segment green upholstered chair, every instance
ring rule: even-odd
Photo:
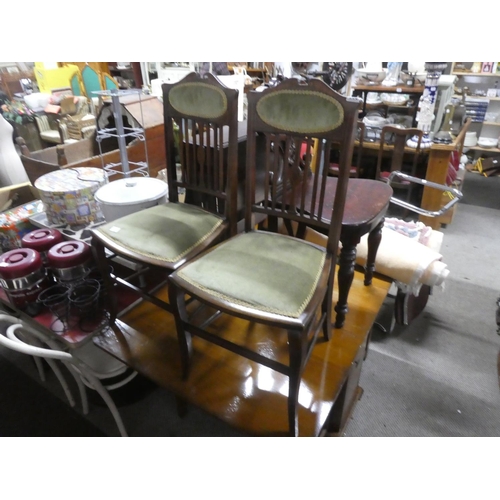
[[[97,95],[92,92],[103,90],[100,74],[90,66],[91,65],[86,64],[81,71],[81,77],[83,84],[85,93],[88,99],[97,98]]]
[[[237,159],[237,105],[238,91],[223,86],[212,74],[202,77],[192,72],[179,82],[163,85],[164,122],[167,178],[169,187],[168,202],[116,219],[93,230],[92,245],[111,300],[108,306],[112,323],[116,318],[116,298],[113,283],[117,282],[137,292],[143,297],[166,310],[172,311],[168,302],[159,300],[145,289],[139,289],[131,282],[109,274],[108,251],[137,264],[141,271],[152,270],[155,275],[164,277],[210,246],[237,232],[234,217],[236,210]],[[178,189],[186,190],[185,202],[180,201]],[[177,177],[176,156],[180,161],[181,176]],[[222,140],[226,133],[226,143]]]
[[[70,84],[72,92],[74,96],[82,96],[83,94],[80,77],[80,72],[78,69],[70,78]]]
[[[245,212],[245,231],[204,252],[170,275],[170,303],[175,305],[176,322],[185,377],[189,377],[190,366],[193,362],[193,336],[197,336],[288,376],[288,422],[290,435],[298,435],[298,399],[302,373],[321,330],[326,340],[330,338],[334,273],[353,146],[356,133],[359,101],[342,96],[318,79],[304,83],[290,79],[273,88],[248,94],[248,115]],[[324,180],[329,172],[311,169],[312,153],[300,158],[301,144],[306,143],[312,146],[316,139],[320,146],[319,154],[327,156],[333,143],[340,143],[343,151],[340,157],[338,179],[333,215],[330,221],[326,248],[281,233],[279,221],[305,222],[312,227],[323,224],[319,217],[324,199]],[[190,310],[194,300],[209,306],[214,312],[215,322],[202,325]],[[248,328],[243,327],[240,334],[225,332],[224,315],[232,315],[248,321]],[[268,341],[252,345],[252,325],[256,323],[266,325],[270,333]],[[302,180],[311,171],[314,201],[306,207]],[[255,230],[255,222],[263,215],[277,224],[268,224],[268,230]],[[264,181],[256,183],[257,176]]]
[[[105,90],[119,89],[119,85],[118,83],[112,76],[107,73],[103,73],[101,74],[102,80],[102,85]]]

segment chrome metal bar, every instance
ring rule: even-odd
[[[450,209],[463,197],[463,193],[459,190],[450,186],[439,184],[409,175],[399,171],[393,171],[387,179],[387,183],[390,185],[395,178],[401,179],[428,187],[434,188],[445,192],[449,192],[453,194],[454,198],[440,209],[441,210],[433,211],[427,210],[391,196],[391,203],[402,207],[424,216],[433,217],[437,217],[444,214]]]

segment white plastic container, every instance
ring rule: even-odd
[[[105,219],[108,223],[119,218],[159,204],[166,203],[168,192],[168,185],[163,181],[159,179],[148,177],[131,177],[113,181],[99,188],[95,194],[95,197],[99,204]]]

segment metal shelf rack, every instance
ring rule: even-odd
[[[145,176],[149,176],[147,144],[144,129],[140,127],[124,127],[121,109],[120,97],[126,95],[137,94],[141,103],[142,90],[138,89],[128,89],[126,90],[114,89],[108,90],[96,91],[92,92],[104,100],[111,99],[111,103],[115,124],[115,128],[98,128],[96,138],[103,163],[103,169],[111,176],[117,174],[121,174],[125,177],[129,177],[134,173]],[[104,158],[101,147],[102,140],[112,137],[117,138],[121,161],[117,163],[110,163],[104,164]],[[134,162],[129,160],[126,141],[127,137],[137,139],[144,143],[145,161]],[[144,124],[142,113],[142,104],[140,104],[141,113],[141,120]]]

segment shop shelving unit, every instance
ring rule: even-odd
[[[125,177],[129,177],[133,174],[137,174],[145,176],[149,176],[147,145],[144,128],[140,127],[124,127],[121,109],[120,97],[126,95],[135,94],[139,96],[139,101],[141,101],[142,90],[138,89],[118,90],[120,89],[113,89],[109,90],[96,91],[95,94],[105,101],[111,101],[115,126],[114,128],[98,128],[96,137],[99,147],[101,158],[103,157],[101,146],[102,140],[113,137],[117,139],[120,153],[120,162],[104,164],[103,158],[103,168],[110,176],[117,174],[121,174]],[[144,161],[131,161],[128,156],[127,146],[126,142],[127,138],[137,139],[144,143]],[[142,114],[142,104],[141,106],[141,116]]]
[[[473,120],[470,129],[472,131],[476,131],[478,137],[499,138],[500,132],[500,93],[495,96],[481,95],[476,95],[466,96],[465,101],[466,105],[477,106],[481,103],[484,103],[487,113],[498,115],[497,121],[486,121],[484,115],[479,115],[479,118]],[[473,63],[463,63],[468,70],[465,71],[461,68],[457,69],[457,63],[452,63],[451,70],[451,74],[455,75],[458,79],[456,85],[458,87],[467,87],[473,92],[480,90],[487,94],[488,89],[496,88],[500,92],[500,74],[498,63],[493,63],[492,72],[474,72],[469,68]],[[467,149],[479,154],[492,153],[499,154],[500,150],[498,147],[488,148],[484,148],[480,146],[474,146]],[[453,96],[461,99],[462,95]]]

